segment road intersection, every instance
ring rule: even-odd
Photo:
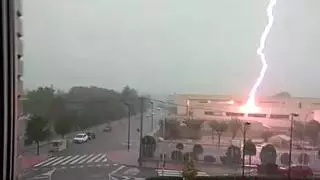
[[[105,180],[108,175],[119,167],[126,171],[127,176],[134,177],[133,170],[129,170],[135,167],[119,164],[111,160],[108,156],[108,152],[119,151],[125,151],[127,148],[127,134],[128,124],[127,119],[122,119],[113,124],[112,131],[110,132],[103,132],[101,128],[97,128],[95,132],[96,134],[96,139],[83,144],[74,144],[70,142],[68,144],[68,148],[64,151],[52,154],[52,156],[37,163],[28,170],[23,177],[24,180],[41,179],[47,173],[54,170],[51,176],[51,180],[101,180]],[[131,117],[131,137],[130,144],[131,151],[138,151],[139,137],[139,133],[137,130],[140,126],[140,117]],[[152,131],[151,126],[151,121],[145,117],[143,134],[146,134]],[[142,176],[143,171],[135,169],[136,175]],[[160,117],[154,116],[154,125],[157,124]],[[155,174],[155,170],[147,170],[153,172],[150,174]],[[148,172],[144,169],[148,176]]]

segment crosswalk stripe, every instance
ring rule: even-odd
[[[80,160],[86,157],[88,155],[82,155],[82,156],[76,159],[70,163],[68,164],[74,164]]]
[[[63,162],[64,161],[72,157],[73,156],[68,156],[52,164],[53,166]]]
[[[80,164],[84,162],[93,156],[95,155],[92,154],[90,155],[78,162],[78,164]]]
[[[99,154],[95,156],[86,162],[89,163],[96,159],[103,154],[100,154],[102,153]]]
[[[47,166],[56,162],[62,159],[63,157],[64,159],[64,156],[60,156],[62,157],[59,157],[53,160],[54,161],[49,161],[48,163],[41,165],[43,166]]]
[[[104,159],[106,155],[104,153],[103,155],[94,161],[95,162],[99,162],[103,159]]]
[[[106,158],[101,162],[107,162],[107,158]]]
[[[77,155],[73,157],[62,163],[60,164],[63,165],[64,165],[72,161],[80,156],[81,155]]]
[[[36,167],[41,166],[41,165],[46,163],[56,158],[57,157],[52,157],[50,158],[35,165],[33,166]]]

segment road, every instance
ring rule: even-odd
[[[81,180],[83,179],[88,180],[92,179],[97,180],[103,179],[105,180],[107,175],[121,167],[124,169],[129,167],[112,162],[107,156],[108,152],[123,150],[127,150],[127,144],[128,120],[124,118],[113,123],[111,132],[102,132],[103,126],[92,130],[96,133],[96,139],[83,144],[75,144],[70,142],[67,149],[61,152],[55,153],[50,157],[36,164],[28,171],[24,174],[23,179],[40,179],[46,173],[54,170],[51,176],[51,180]],[[140,126],[140,115],[135,117],[131,117],[131,136],[130,147],[135,150],[138,150],[139,140],[139,133],[137,130]],[[144,123],[143,134],[151,132],[152,128],[151,118],[144,117]],[[154,128],[159,123],[160,115],[156,114],[154,116]],[[154,175],[154,170],[150,173]],[[145,169],[143,171],[147,172]]]

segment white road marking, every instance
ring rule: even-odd
[[[94,161],[95,162],[99,162],[103,159],[104,159],[106,155],[104,153],[103,155]]]
[[[83,168],[85,166],[82,165],[80,166],[79,167],[79,168]]]
[[[61,165],[64,165],[72,161],[80,156],[81,155],[77,155],[73,157],[62,163]]]
[[[107,162],[107,158],[106,158],[101,162]]]
[[[58,157],[52,157],[50,158],[35,165],[32,167],[37,167],[50,161]]]
[[[56,162],[62,159],[63,157],[64,159],[64,156],[60,156],[62,157],[59,157],[53,160],[54,161],[49,161],[48,163],[44,164],[43,165],[43,166],[47,166]]]
[[[86,157],[88,155],[82,155],[81,157],[71,162],[70,164],[74,164],[80,160]]]
[[[95,156],[86,162],[89,163],[96,159],[103,154],[100,154],[102,153],[99,154]]]
[[[68,156],[52,164],[54,166],[72,157],[73,156]]]
[[[126,166],[121,165],[121,166],[116,169],[109,174],[113,174],[117,172],[126,167]]]
[[[78,164],[80,164],[84,162],[93,156],[95,155],[92,154],[90,155],[78,162]]]
[[[174,176],[181,177],[182,175],[182,171],[176,170],[161,169],[157,169],[158,176]],[[197,173],[197,176],[210,176],[207,173],[203,172],[201,172],[201,171]]]

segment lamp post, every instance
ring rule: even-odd
[[[291,177],[291,172],[292,156],[292,149],[293,133],[293,121],[294,117],[300,116],[296,113],[291,113],[290,116],[290,134],[289,149],[289,161],[288,176],[289,180]]]
[[[247,127],[248,127],[252,124],[248,122],[246,122],[244,123],[243,132],[243,139],[242,154],[242,176],[244,179],[245,172],[244,174],[245,164],[245,151],[246,135]]]
[[[154,104],[151,100],[150,105],[151,103],[151,133],[153,131],[154,125]]]
[[[130,151],[130,140],[131,130],[130,132],[131,128],[131,109],[129,104],[127,103],[123,103],[127,106],[128,110],[128,128],[127,143],[127,150]]]
[[[303,145],[302,146],[304,147],[305,141],[305,135],[304,135],[306,128],[306,122],[309,116],[309,115],[313,114],[313,111],[308,112],[305,116],[305,117],[303,121],[303,137],[302,135],[303,139]],[[305,156],[303,155],[302,158],[302,159],[303,165],[305,161],[304,160]],[[303,154],[306,153],[305,152],[305,148],[303,148],[302,147]]]

